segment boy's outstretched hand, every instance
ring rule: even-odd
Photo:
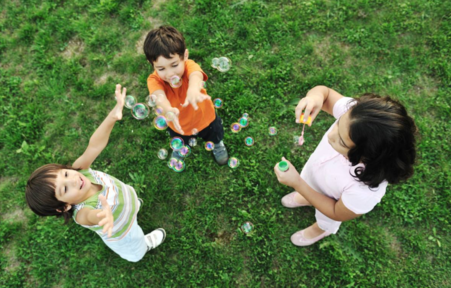
[[[102,232],[104,233],[108,232],[108,237],[111,237],[112,233],[112,229],[114,224],[114,218],[111,209],[106,200],[105,196],[101,195],[100,194],[99,198],[102,204],[102,209],[103,211],[98,213],[97,216],[99,218],[104,218],[100,220],[98,224],[99,226],[103,226],[103,228]]]
[[[169,121],[173,122],[175,128],[178,132],[179,134],[183,135],[184,133],[179,122],[179,116],[180,112],[179,109],[172,107],[168,109],[165,115],[166,115],[166,120]],[[168,113],[172,113],[173,114],[172,117],[168,117]]]
[[[198,88],[194,87],[189,87],[187,91],[187,96],[185,102],[182,106],[183,107],[185,107],[189,105],[190,103],[193,107],[195,111],[196,110],[198,109],[197,103],[203,102],[205,100],[211,100],[211,97],[208,95],[201,93],[201,92]]]
[[[122,118],[122,112],[125,102],[126,92],[126,88],[120,89],[122,88],[120,84],[118,84],[116,85],[115,96],[117,103],[112,112],[113,112],[113,115],[117,120],[121,120]]]

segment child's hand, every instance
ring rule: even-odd
[[[106,200],[105,196],[101,195],[100,194],[99,198],[102,204],[103,210],[102,208],[103,211],[98,213],[97,216],[99,218],[103,218],[103,219],[99,221],[98,225],[103,227],[102,233],[103,232],[104,233],[108,232],[108,237],[111,237],[112,233],[112,229],[114,224],[114,218],[111,209]]]
[[[179,109],[172,107],[166,111],[166,119],[168,121],[172,121],[176,130],[177,130],[179,134],[183,135],[184,133],[179,122],[179,116],[180,112]],[[172,118],[167,116],[168,114],[168,112],[173,114],[173,116]]]
[[[278,167],[278,163],[275,165],[274,170],[275,173],[279,182],[282,184],[289,186],[293,188],[298,186],[301,181],[300,175],[299,174],[295,167],[289,161],[284,158],[286,157],[282,157],[282,160],[287,162],[289,166],[288,170],[284,172],[280,171]]]
[[[312,121],[307,125],[311,126],[314,120],[318,114],[321,110],[323,103],[320,98],[307,97],[303,97],[299,102],[295,110],[296,123],[300,123],[300,117],[304,110],[304,122],[307,122],[310,115]]]
[[[203,102],[205,100],[211,100],[211,97],[205,94],[201,93],[201,91],[200,90],[195,88],[196,87],[189,87],[187,91],[187,96],[185,102],[182,106],[183,107],[187,107],[190,103],[196,111],[198,108],[197,103]]]
[[[115,96],[117,103],[114,109],[112,110],[114,111],[113,115],[117,120],[121,120],[122,118],[122,112],[125,102],[126,92],[126,88],[123,88],[121,93],[121,85],[119,84],[116,85]]]

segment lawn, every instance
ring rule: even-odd
[[[0,0],[0,215],[0,287],[450,287],[451,261],[451,135],[451,2],[414,0],[270,1],[177,0],[163,1],[76,0],[70,1]],[[37,167],[49,163],[71,164],[84,150],[92,133],[114,105],[114,85],[119,82],[142,103],[148,94],[146,80],[152,69],[141,50],[146,33],[162,24],[172,25],[184,34],[191,58],[200,64],[209,77],[206,90],[214,98],[223,98],[224,106],[217,111],[223,120],[228,153],[240,160],[237,169],[217,165],[201,139],[186,161],[186,169],[181,173],[174,172],[156,154],[161,147],[169,150],[169,136],[153,127],[153,116],[140,121],[133,118],[129,110],[125,110],[123,120],[116,124],[108,145],[91,168],[106,172],[133,186],[144,201],[138,220],[145,233],[161,226],[168,232],[166,242],[136,263],[129,263],[111,252],[94,233],[71,222],[66,226],[61,219],[36,217],[26,205],[24,194],[27,178]],[[294,247],[289,236],[314,222],[314,208],[285,209],[279,199],[291,189],[278,183],[272,169],[283,155],[300,170],[334,119],[322,112],[312,127],[306,127],[306,144],[298,147],[291,142],[302,129],[294,120],[294,103],[316,85],[326,85],[347,96],[356,97],[366,92],[388,95],[404,103],[419,128],[417,162],[414,176],[405,183],[389,186],[386,195],[371,213],[342,224],[338,233],[306,248]],[[229,57],[233,63],[230,71],[222,73],[211,67],[211,59],[221,56]],[[238,133],[232,133],[229,127],[244,113],[250,114],[250,125]],[[239,230],[246,220],[254,223],[254,232],[248,236]],[[243,144],[246,136],[254,137],[255,145],[248,147]],[[279,129],[276,136],[268,135],[270,125]]]

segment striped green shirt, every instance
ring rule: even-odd
[[[102,209],[102,205],[99,198],[99,195],[104,195],[112,211],[114,219],[114,224],[111,237],[107,238],[107,233],[102,233],[103,227],[96,225],[90,226],[84,225],[80,225],[96,232],[101,237],[108,241],[117,241],[121,239],[127,234],[135,220],[140,206],[139,200],[133,187],[125,184],[112,176],[102,172],[89,169],[87,170],[80,170],[79,172],[88,178],[93,183],[101,185],[102,189],[97,193],[83,202],[74,206],[74,211],[73,218],[78,225],[79,223],[75,220],[77,214],[82,208],[87,207],[94,209]]]

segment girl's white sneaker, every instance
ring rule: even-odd
[[[146,235],[145,236],[145,240],[148,247],[148,251],[157,247],[162,243],[163,243],[166,237],[166,232],[163,228],[159,228],[152,231],[152,232]]]

